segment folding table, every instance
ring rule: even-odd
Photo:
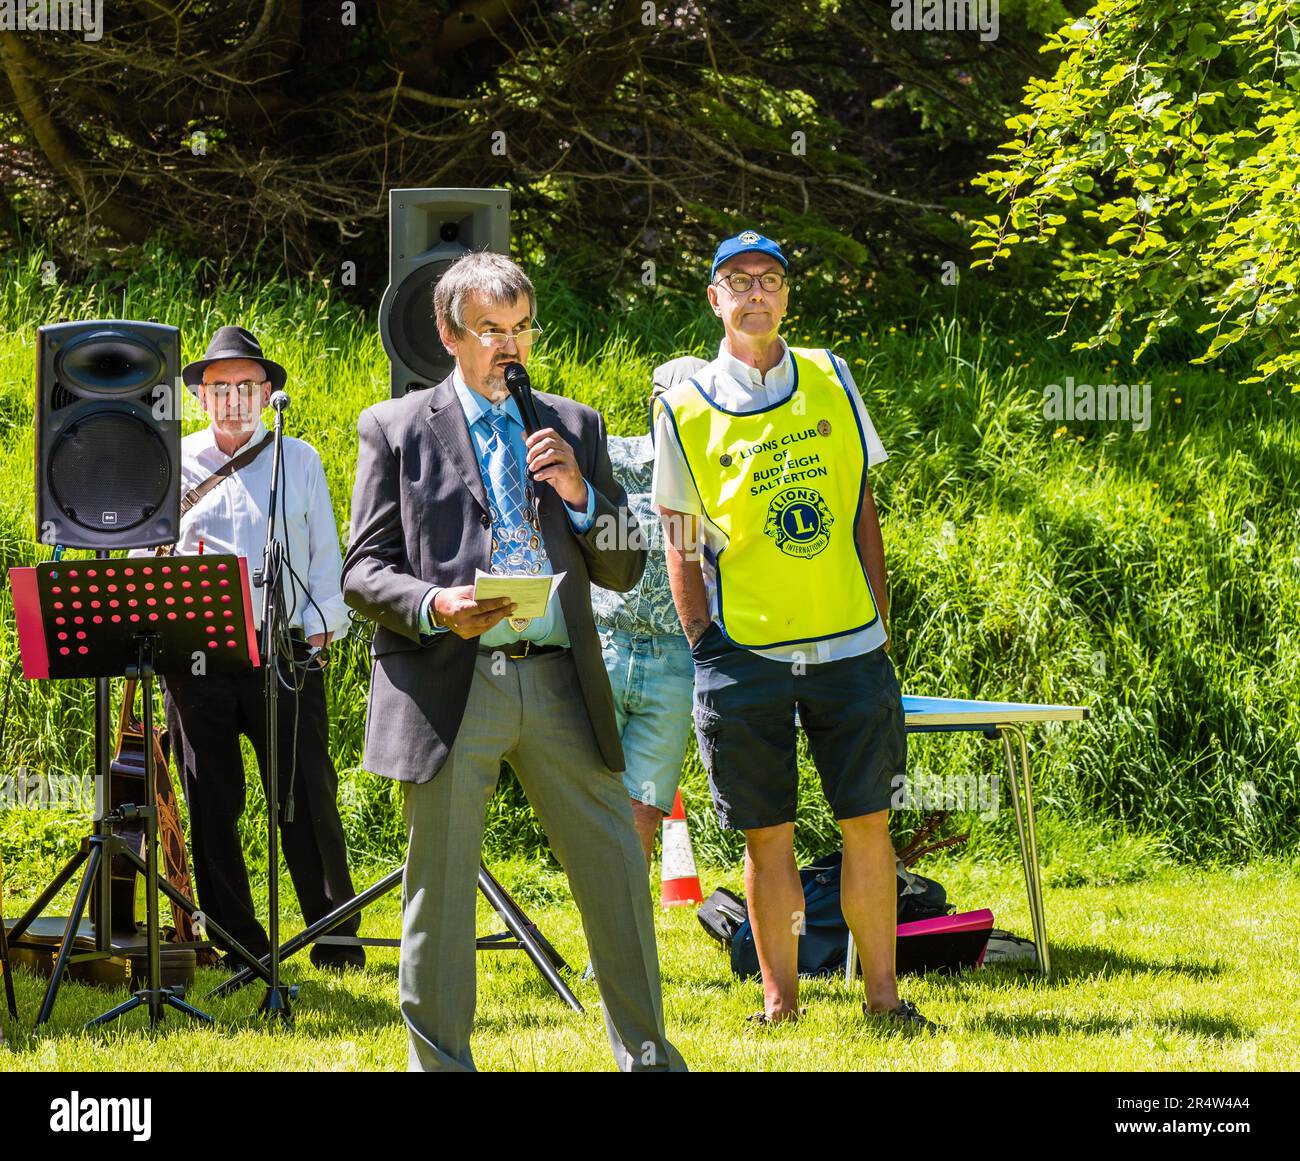
[[[903,700],[907,733],[975,732],[1002,744],[1007,768],[1034,935],[1041,971],[1045,977],[1051,974],[1041,883],[1028,747],[1023,726],[1040,722],[1074,722],[1086,720],[1090,715],[1087,707],[955,699],[904,695]],[[856,965],[854,942],[849,934],[846,978],[852,981]]]

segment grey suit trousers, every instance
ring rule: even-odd
[[[445,764],[430,782],[402,784],[408,841],[399,981],[400,1008],[409,1032],[409,1068],[414,1071],[474,1069],[470,1045],[476,999],[476,885],[486,810],[504,758],[515,772],[567,874],[582,919],[601,996],[608,1036],[620,1070],[685,1070],[684,1062],[666,1037],[652,912],[645,864],[621,779],[607,768],[596,745],[572,658],[568,651],[514,660],[478,654],[464,718]]]

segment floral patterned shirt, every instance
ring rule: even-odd
[[[682,631],[669,586],[661,522],[651,503],[650,493],[654,466],[654,446],[649,434],[635,437],[608,436],[608,450],[614,473],[628,494],[628,504],[646,537],[648,556],[645,571],[637,587],[629,592],[621,593],[592,585],[591,591],[593,612],[597,628],[621,630],[633,635],[680,635]]]

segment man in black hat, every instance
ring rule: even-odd
[[[328,723],[322,666],[330,641],[346,634],[350,618],[340,590],[341,560],[337,530],[320,456],[306,441],[285,437],[276,535],[286,548],[285,605],[298,668],[283,663],[278,717],[282,848],[306,921],[317,920],[354,895],[336,799],[338,778],[328,752]],[[194,869],[201,908],[250,951],[265,956],[269,940],[254,910],[238,829],[245,804],[245,776],[239,735],[251,740],[266,787],[267,746],[263,671],[259,669],[233,676],[183,675],[164,679],[165,705],[190,814]],[[271,437],[259,417],[286,380],[286,369],[264,356],[255,336],[241,327],[227,326],[218,329],[203,358],[184,367],[182,377],[211,420],[208,428],[184,437],[182,444],[182,493],[198,498],[182,516],[175,552],[236,554],[259,564],[265,544],[272,468]],[[364,965],[364,949],[316,944],[310,953],[313,964],[334,968]],[[342,924],[333,934],[356,934],[360,917]],[[239,461],[231,475],[213,478],[231,460]],[[260,623],[262,602],[254,599],[253,618]]]

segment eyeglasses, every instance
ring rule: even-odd
[[[539,325],[508,333],[497,331],[487,331],[480,334],[466,328],[469,334],[473,335],[485,349],[502,350],[513,340],[520,349],[529,347],[542,335],[542,329]]]
[[[725,282],[735,294],[744,294],[749,292],[756,280],[763,290],[772,293],[779,292],[787,283],[787,275],[778,272],[770,271],[757,276],[743,272],[734,272],[719,279],[715,285],[720,285]]]
[[[203,384],[209,393],[216,398],[220,399],[226,397],[233,392],[250,395],[260,390],[265,381],[245,380],[237,383],[219,381]]]

